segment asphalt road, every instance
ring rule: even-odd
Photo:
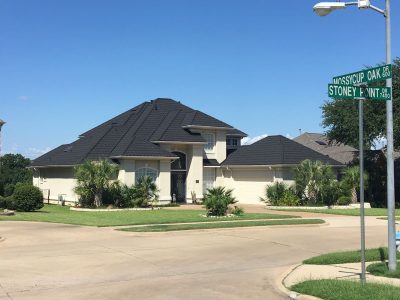
[[[288,299],[277,287],[277,279],[293,265],[307,258],[321,253],[338,250],[354,249],[359,247],[359,221],[357,217],[325,217],[329,224],[321,226],[264,227],[159,233],[133,233],[116,231],[110,228],[86,227],[58,224],[27,222],[0,222],[0,236],[4,238],[0,243],[0,299],[180,299]],[[386,245],[386,222],[370,217],[367,221],[367,247]]]

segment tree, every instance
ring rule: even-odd
[[[358,166],[353,166],[346,169],[344,174],[343,181],[344,183],[351,192],[352,203],[357,203],[357,190],[359,189],[360,185],[360,171]],[[366,188],[368,184],[368,177],[367,172],[364,171],[364,182]]]
[[[0,158],[0,195],[8,196],[12,194],[17,183],[23,183],[32,184],[32,174],[31,170],[27,168],[30,164],[30,159],[26,158],[20,154],[6,154]]]
[[[118,166],[109,162],[105,160],[97,161],[90,161],[88,160],[83,163],[75,168],[75,177],[77,181],[77,185],[74,190],[87,205],[93,205],[97,207],[102,206],[102,198],[104,191],[110,187],[112,177],[118,172]]]
[[[326,131],[327,136],[331,140],[350,145],[358,148],[358,100],[335,99],[327,102],[322,106],[322,111],[323,119],[322,124]],[[372,145],[374,140],[386,136],[386,106],[385,101],[375,101],[372,100],[364,102],[364,123],[365,145],[368,149]],[[400,58],[395,58],[393,65],[393,106],[394,120],[393,124],[394,136],[394,145],[395,149],[400,149]],[[373,85],[384,85],[384,82],[378,82]]]

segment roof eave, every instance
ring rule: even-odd
[[[213,126],[195,125],[185,125],[181,127],[185,129],[203,129],[220,130],[232,130],[235,128],[229,127],[221,127]]]

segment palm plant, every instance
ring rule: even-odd
[[[144,177],[139,178],[135,186],[131,189],[130,193],[130,197],[132,197],[133,206],[138,207],[148,206],[149,204],[153,205],[157,203],[159,198],[158,194],[159,190],[157,186],[151,177],[147,176],[142,176]]]
[[[214,187],[216,188],[207,189],[207,192],[203,199],[203,203],[207,210],[207,215],[217,216],[221,216],[226,215],[229,207],[229,205],[233,204],[237,202],[235,198],[232,194],[233,190],[229,189],[226,190],[225,187]]]
[[[357,189],[359,189],[360,183],[360,171],[358,166],[353,166],[346,169],[344,175],[343,181],[346,186],[351,190],[351,193],[352,203],[357,203]],[[368,175],[364,170],[364,179],[365,185],[367,184],[368,180]]]
[[[102,205],[102,197],[105,190],[109,188],[111,181],[112,177],[118,172],[118,166],[109,162],[105,160],[97,161],[91,161],[87,160],[82,164],[76,167],[75,168],[75,177],[77,184],[74,190],[86,204],[90,206],[94,205],[94,206],[98,207]]]
[[[306,200],[312,205],[316,204],[318,200],[322,200],[320,196],[320,190],[325,186],[331,181],[334,180],[334,176],[332,170],[328,165],[324,165],[322,162],[318,161],[304,160],[296,167],[295,172],[296,191],[298,195],[301,199]]]

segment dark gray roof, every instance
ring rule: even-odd
[[[208,167],[216,167],[220,166],[220,165],[216,159],[203,159],[203,166]]]
[[[227,159],[221,164],[226,166],[241,165],[295,165],[306,159],[314,160],[318,160],[330,165],[342,165],[341,163],[294,141],[280,135],[269,136],[253,144],[239,147],[236,151],[229,155]]]
[[[175,155],[161,148],[157,142],[172,141],[202,143],[206,142],[201,135],[183,127],[188,126],[209,126],[235,129],[233,127],[206,114],[188,107],[175,100],[159,98],[139,105],[80,135],[79,139],[70,144],[60,146],[36,159],[32,162],[32,166],[63,165],[74,165],[82,163],[86,159],[94,160],[125,156],[177,157]]]
[[[306,132],[295,138],[294,137],[294,141],[302,144],[312,149],[330,157],[342,163],[347,164],[354,160],[355,157],[357,156],[358,150],[348,145],[343,144],[335,141],[330,141],[327,136],[321,133],[310,133]]]
[[[245,137],[249,136],[245,133],[237,129],[232,129],[234,130],[230,130],[227,134],[227,136]]]

